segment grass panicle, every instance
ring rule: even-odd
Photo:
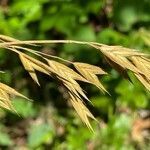
[[[110,46],[93,42],[88,42],[68,40],[43,40],[21,41],[4,35],[0,35],[0,47],[11,51],[16,53],[19,57],[25,69],[29,74],[34,81],[40,86],[36,72],[37,71],[41,72],[51,77],[54,77],[62,82],[62,83],[66,88],[69,96],[69,100],[74,108],[81,119],[87,126],[87,127],[93,131],[92,127],[90,123],[89,118],[96,120],[95,118],[86,106],[84,100],[90,101],[83,90],[78,82],[79,81],[94,85],[104,93],[106,92],[108,93],[103,84],[99,81],[98,76],[107,75],[107,74],[101,67],[81,62],[72,62],[56,56],[50,55],[34,50],[34,48],[27,48],[30,46],[34,47],[43,44],[57,44],[61,43],[68,44],[80,44],[89,46],[97,50],[102,54],[103,54],[109,64],[126,78],[130,80],[127,74],[128,70],[132,72],[139,81],[144,85],[146,89],[150,91],[150,62],[149,55],[138,51],[134,49],[131,49],[120,46]],[[11,99],[11,95],[14,95],[29,99],[12,88],[0,82],[0,107],[16,112],[12,105]],[[66,63],[71,65],[74,67],[73,69],[66,65]],[[25,52],[32,53],[32,57],[28,54]]]

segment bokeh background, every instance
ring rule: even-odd
[[[43,46],[40,51],[50,54],[59,56],[72,61],[80,61],[100,66],[110,74],[100,78],[103,83],[111,95],[103,94],[93,86],[83,84],[82,87],[86,90],[87,94],[94,106],[86,105],[100,122],[90,121],[96,133],[91,133],[85,125],[81,121],[71,106],[66,99],[66,94],[64,88],[56,81],[40,73],[38,75],[42,87],[38,87],[32,80],[28,74],[23,68],[19,59],[16,55],[6,50],[0,50],[0,69],[6,73],[0,75],[0,81],[16,89],[30,98],[34,99],[33,103],[20,98],[13,98],[13,103],[20,116],[0,108],[0,150],[51,150],[121,150],[148,150],[150,146],[150,137],[149,133],[150,125],[149,117],[150,103],[150,93],[131,75],[132,80],[134,84],[126,80],[107,64],[103,56],[93,49],[86,47],[72,44],[68,45],[59,44],[61,45],[52,44]],[[69,0],[0,0],[0,34],[4,34],[16,38],[23,40],[36,39],[48,39],[50,40],[67,39],[87,41],[93,41],[110,45],[121,45],[126,47],[133,48],[149,53],[150,49],[150,0]]]

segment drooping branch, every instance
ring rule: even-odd
[[[88,119],[89,117],[95,119],[94,117],[86,107],[83,101],[84,99],[90,101],[87,97],[83,90],[80,86],[78,81],[86,82],[84,83],[92,84],[99,88],[103,92],[108,92],[98,78],[98,75],[105,75],[107,74],[103,69],[98,66],[96,66],[82,62],[72,62],[64,59],[57,56],[50,55],[37,51],[33,49],[34,46],[38,46],[42,44],[77,44],[89,46],[97,50],[103,54],[110,65],[119,72],[124,72],[128,77],[127,72],[128,70],[132,72],[143,85],[150,91],[150,62],[149,55],[138,51],[134,49],[131,49],[120,46],[110,46],[103,44],[93,42],[89,42],[69,40],[41,40],[21,41],[4,35],[0,35],[0,48],[2,48],[13,51],[13,52],[17,53],[25,69],[36,83],[40,85],[38,78],[35,71],[36,70],[45,74],[51,77],[55,76],[54,77],[62,82],[64,86],[65,86],[70,97],[69,99],[73,106],[84,123],[92,130],[92,128]],[[6,107],[8,102],[10,106],[11,102],[7,92],[5,91],[2,93],[0,93],[0,106],[7,109],[9,108],[11,111],[10,107]],[[27,51],[35,55],[37,57],[32,57],[24,53]],[[66,67],[66,62],[74,67],[73,69],[67,66]],[[0,86],[0,90],[3,91],[3,86]],[[32,46],[32,49],[27,47]],[[6,86],[3,83],[2,85]],[[59,62],[56,60],[60,60]],[[7,95],[7,100],[6,98]]]

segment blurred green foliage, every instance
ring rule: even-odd
[[[43,150],[47,149],[62,150],[87,150],[130,150],[143,149],[148,150],[149,142],[137,142],[132,137],[133,123],[138,109],[150,109],[150,95],[136,79],[131,75],[134,85],[124,79],[114,70],[109,67],[99,53],[87,47],[76,45],[53,45],[50,46],[46,45],[40,49],[41,51],[62,57],[66,59],[91,63],[103,67],[110,75],[100,78],[112,96],[101,94],[95,87],[84,85],[88,95],[95,107],[89,105],[89,108],[100,122],[99,124],[92,122],[95,133],[91,133],[82,123],[70,107],[70,104],[65,102],[65,92],[62,86],[45,76],[39,73],[39,79],[42,87],[39,87],[32,81],[27,73],[23,69],[19,60],[16,55],[1,49],[0,52],[0,64],[1,68],[5,73],[0,73],[0,80],[17,89],[35,101],[32,103],[19,98],[13,98],[14,105],[20,116],[0,109],[0,149],[11,149],[20,150],[24,149]],[[10,0],[0,0],[0,33],[20,39],[68,39],[89,41],[93,41],[113,45],[121,45],[142,50],[149,53],[149,45],[145,39],[150,28],[150,0],[128,0],[124,1],[120,0],[63,0]]]

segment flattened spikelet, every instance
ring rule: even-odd
[[[83,91],[83,90],[78,83],[74,80],[70,78],[67,79],[69,80],[62,80],[64,85],[70,92],[71,93],[77,97],[80,98],[80,96],[81,96],[87,100],[90,101],[87,97]]]
[[[84,63],[75,62],[74,64],[75,68],[79,71],[82,76],[92,84],[93,84],[99,88],[101,90],[107,92],[103,85],[101,84],[97,76],[95,76],[99,74],[100,75],[108,74],[105,72],[100,68],[96,66]]]
[[[45,74],[50,75],[51,70],[50,69],[47,65],[29,56],[22,53],[20,53],[19,56],[22,63],[24,67],[29,73],[33,80],[39,85],[40,85],[35,71],[36,70]]]
[[[44,73],[48,75],[50,75],[50,74],[52,71],[52,69],[46,64],[42,62],[37,59],[31,57],[27,55],[24,55],[26,58],[27,59],[34,65],[32,66],[36,66],[34,68],[40,72]]]
[[[6,93],[17,96],[30,100],[30,99],[16,91],[16,90],[2,83],[0,83],[0,89],[4,90]]]
[[[66,88],[72,93],[78,97],[80,98],[80,95],[85,98],[85,99],[89,101],[89,100],[85,94],[84,93],[81,87],[80,86],[75,80],[81,80],[79,81],[89,82],[80,75],[70,68],[62,64],[55,61],[49,60],[48,62],[50,66],[53,70],[53,72],[55,72],[57,78],[61,80]]]
[[[131,72],[139,73],[143,73],[135,67],[127,58],[122,56],[116,55],[112,53],[106,52],[105,51],[103,52],[106,57],[120,66],[124,69],[127,69],[133,71]]]
[[[24,67],[29,73],[33,80],[39,85],[40,85],[36,74],[35,71],[35,70],[32,65],[30,61],[29,60],[25,58],[23,54],[20,54],[19,56],[22,63]]]
[[[89,82],[87,80],[77,73],[72,69],[66,66],[65,65],[58,62],[52,60],[48,60],[48,63],[55,73],[62,76],[67,79],[68,79],[68,77],[73,79],[76,80],[82,81],[85,82]]]
[[[141,57],[137,57],[133,56],[131,59],[137,68],[142,72],[146,79],[147,78],[149,81],[150,79],[150,69],[146,64],[148,63],[143,63],[142,58]]]
[[[18,92],[12,88],[2,83],[0,83],[0,107],[10,110],[16,113],[17,113],[12,104],[11,99],[10,101],[10,96],[13,95],[21,97],[30,100],[28,98]]]
[[[14,110],[10,100],[9,96],[4,90],[0,89],[0,107],[13,111]]]
[[[95,120],[97,120],[95,118],[88,109],[83,103],[81,100],[75,97],[71,94],[70,93],[70,98],[71,96],[70,100],[72,104],[72,105],[81,119],[87,126],[89,129],[93,131],[93,129],[90,123],[88,118],[90,117],[91,118]]]

